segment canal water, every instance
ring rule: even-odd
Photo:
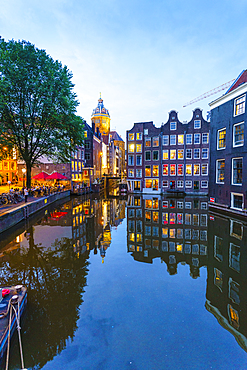
[[[25,367],[29,369],[60,370],[67,369],[103,370],[202,369],[247,369],[247,268],[247,229],[245,224],[237,220],[213,215],[208,212],[206,198],[167,199],[155,196],[130,196],[126,199],[74,198],[65,203],[58,203],[7,233],[1,234],[0,247],[0,273],[1,285],[25,284],[28,288],[28,306],[22,322],[22,337]],[[11,344],[10,369],[20,369],[20,359],[17,340]]]

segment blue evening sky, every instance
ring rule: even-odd
[[[144,1],[136,0],[86,0],[0,0],[0,35],[6,39],[24,39],[47,51],[54,59],[58,59],[72,71],[75,88],[80,104],[77,112],[90,123],[91,111],[96,107],[100,92],[111,117],[111,128],[116,129],[125,139],[125,131],[131,128],[134,122],[148,121],[152,120],[158,126],[167,120],[169,111],[173,109],[177,110],[181,121],[191,119],[193,108],[202,107],[205,118],[209,103],[223,93],[219,93],[183,109],[185,103],[210,90],[237,77],[242,70],[247,68],[247,24],[246,20],[247,4],[246,0],[206,0],[163,0]]]

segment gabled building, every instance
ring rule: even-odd
[[[211,108],[211,116],[210,163],[210,184],[209,188],[210,202],[210,207],[221,210],[227,210],[230,212],[246,215],[247,201],[247,179],[244,175],[244,166],[247,162],[247,132],[246,127],[247,116],[246,105],[247,83],[247,70],[244,70],[238,77],[224,95],[209,104]]]
[[[191,194],[204,195],[208,195],[208,186],[209,174],[208,170],[209,154],[209,123],[202,116],[202,111],[199,109],[194,109],[192,119],[188,122],[180,122],[176,111],[170,111],[167,123],[158,128],[154,126],[153,122],[147,122],[135,123],[132,129],[127,132],[127,170],[128,190],[131,192],[139,192],[157,194],[172,191],[183,192]]]

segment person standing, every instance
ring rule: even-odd
[[[25,203],[27,202],[28,195],[28,191],[27,188],[24,189]]]

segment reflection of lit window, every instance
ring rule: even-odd
[[[141,252],[142,250],[142,246],[137,246],[136,249],[137,252]]]
[[[168,164],[164,164],[163,167],[163,176],[168,176]]]
[[[237,310],[235,310],[229,303],[228,308],[229,319],[231,324],[235,329],[239,329],[239,315]]]
[[[157,223],[159,220],[159,213],[154,211],[153,214],[153,222]]]
[[[191,214],[187,213],[185,215],[185,223],[186,225],[190,225],[191,223]]]
[[[145,211],[145,221],[147,222],[151,222],[151,211]]]
[[[164,228],[163,226],[162,231],[162,238],[167,238],[168,236],[168,228]]]
[[[145,208],[151,209],[152,207],[152,200],[150,199],[146,199],[145,202]]]
[[[177,216],[177,223],[179,224],[183,224],[183,214],[182,213],[178,213]]]
[[[164,213],[163,211],[162,216],[162,223],[164,224],[168,224],[168,213]]]
[[[199,214],[193,214],[193,225],[198,226],[199,224]]]
[[[162,208],[168,208],[168,201],[163,201],[162,204]]]
[[[176,222],[176,214],[174,213],[170,213],[169,217],[170,221],[170,224],[175,224]]]
[[[239,222],[232,220],[230,220],[231,224],[230,222],[230,235],[238,239],[242,240],[243,234],[243,224]]]
[[[169,230],[170,238],[175,238],[176,230],[175,229],[171,229]]]
[[[135,246],[133,245],[129,245],[129,251],[134,252],[135,250]]]
[[[171,176],[175,176],[176,174],[176,165],[175,164],[171,164],[170,167],[170,174]]]
[[[136,242],[141,242],[142,240],[142,234],[138,233],[136,235]]]
[[[129,233],[129,240],[134,242],[135,240],[135,233]]]
[[[179,251],[181,253],[183,250],[183,245],[179,243],[178,242],[176,248],[178,253]]]
[[[158,198],[153,198],[153,209],[158,209],[159,207],[159,202]]]

